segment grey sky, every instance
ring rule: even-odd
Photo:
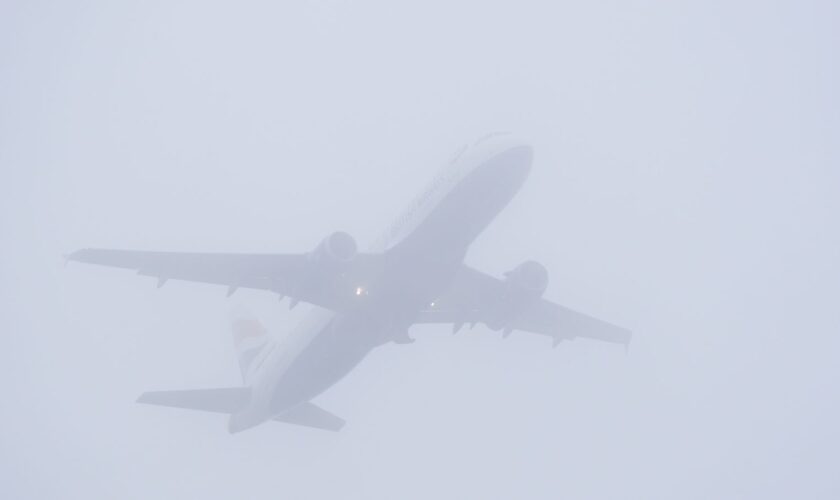
[[[4,2],[0,9],[0,378],[4,401],[0,429],[0,497],[9,498],[359,498],[827,499],[838,497],[840,302],[838,34],[839,4],[827,1],[748,2],[339,2]],[[302,311],[289,312],[272,295],[243,291],[226,300],[224,288],[174,282],[156,291],[154,281],[116,270],[63,264],[61,254],[86,246],[193,251],[307,251],[332,230],[348,230],[365,248],[462,144],[493,130],[510,130],[530,139],[535,151],[534,171],[520,194],[474,245],[467,262],[497,274],[533,257],[552,272],[546,297],[635,330],[629,356],[612,345],[580,341],[552,349],[546,339],[515,333],[508,339],[480,328],[452,337],[446,327],[415,327],[416,344],[381,348],[318,401],[349,421],[339,435],[273,424],[231,437],[221,416],[134,405],[143,390],[227,386],[240,380],[226,324],[229,306],[243,302],[277,332],[294,325]]]

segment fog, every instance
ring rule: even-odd
[[[4,2],[0,8],[0,302],[0,495],[4,498],[322,498],[827,499],[839,497],[840,331],[839,131],[838,6],[829,0],[749,2],[394,2],[325,0],[281,2]],[[629,352],[610,344],[578,339],[555,348],[543,337],[516,332],[506,339],[482,326],[453,336],[448,326],[413,327],[414,345],[383,345],[316,401],[349,422],[339,434],[271,422],[235,436],[227,433],[225,416],[134,404],[144,390],[235,386],[240,380],[228,327],[228,310],[247,306],[275,333],[293,327],[306,312],[304,305],[292,311],[272,293],[243,290],[226,299],[224,287],[172,281],[162,288],[128,271],[64,262],[62,255],[84,247],[227,252],[307,252],[333,230],[346,230],[366,249],[462,145],[496,129],[514,131],[534,147],[534,170],[518,195],[471,247],[466,263],[497,276],[528,258],[542,262],[552,274],[546,298],[634,330]]]

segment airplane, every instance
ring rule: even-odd
[[[303,301],[314,306],[301,323],[286,335],[275,338],[254,318],[236,318],[232,325],[243,385],[225,388],[146,392],[137,402],[228,414],[228,432],[236,433],[272,420],[332,431],[341,429],[345,421],[310,401],[348,374],[372,349],[390,342],[405,344],[413,342],[408,330],[414,324],[449,324],[455,333],[465,325],[483,324],[507,337],[515,329],[549,336],[555,348],[563,339],[588,338],[629,346],[631,331],[571,310],[542,297],[548,285],[548,272],[542,264],[528,259],[498,279],[468,266],[464,259],[471,244],[518,192],[532,168],[532,147],[510,134],[493,133],[464,148],[388,228],[368,252],[359,252],[354,238],[341,230],[328,235],[311,251],[303,253],[189,253],[84,248],[66,256],[69,260],[136,270],[138,274],[157,278],[158,288],[171,278],[227,286],[228,297],[239,288],[264,290],[290,299],[290,308]]]

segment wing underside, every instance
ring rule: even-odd
[[[140,275],[157,278],[158,286],[162,286],[168,279],[181,280],[226,286],[229,295],[239,288],[266,290],[333,310],[341,310],[352,305],[355,290],[361,279],[375,273],[380,260],[379,256],[372,254],[358,254],[351,262],[340,268],[328,266],[305,253],[295,254],[251,254],[164,252],[103,249],[82,249],[67,256],[68,260],[134,270]]]
[[[550,337],[555,346],[562,341],[578,338],[587,338],[625,345],[629,345],[632,335],[629,330],[565,307],[542,298],[536,300],[507,316],[499,316],[500,306],[505,300],[507,291],[503,281],[465,266],[458,275],[450,290],[430,307],[421,312],[415,322],[420,323],[443,323],[452,324],[455,332],[464,325],[482,323],[507,334],[516,330],[540,334]]]
[[[68,256],[69,260],[136,270],[138,274],[157,278],[159,287],[169,279],[192,281],[227,286],[229,295],[239,287],[271,291],[292,298],[294,302],[303,301],[336,311],[348,310],[358,303],[357,284],[368,282],[384,269],[382,254],[359,254],[341,270],[325,269],[323,264],[306,254],[246,254],[162,252],[95,249],[82,249]],[[418,314],[415,323],[450,323],[457,329],[464,324],[482,323],[507,333],[518,330],[550,336],[554,344],[576,338],[587,338],[628,345],[632,336],[628,330],[541,298],[535,300],[511,314],[500,318],[499,311],[504,310],[508,297],[504,281],[463,265],[450,289],[431,306]]]

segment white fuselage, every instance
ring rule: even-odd
[[[268,420],[316,396],[345,376],[374,348],[392,340],[404,338],[417,313],[446,291],[460,266],[470,244],[507,204],[519,189],[530,171],[532,153],[530,148],[506,134],[493,134],[463,149],[453,160],[387,229],[371,250],[385,255],[386,266],[376,279],[364,284],[364,298],[356,309],[340,313],[316,308],[288,335],[268,343],[253,361],[245,379],[251,388],[250,403],[244,410],[231,416],[230,431],[242,430]]]

